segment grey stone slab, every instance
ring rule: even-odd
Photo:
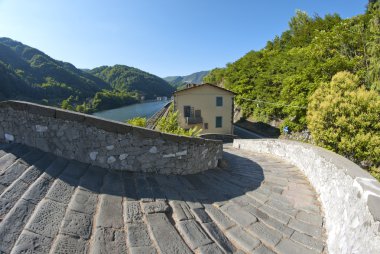
[[[88,170],[86,172],[80,179],[79,186],[80,188],[94,192],[99,192],[103,183],[103,177],[108,172],[104,169],[92,166],[90,166]]]
[[[252,254],[275,254],[275,252],[274,252],[268,248],[264,245],[260,245],[259,247],[253,250]]]
[[[193,219],[194,217],[186,203],[187,202],[179,201],[170,201],[169,203],[171,206],[173,210],[173,217],[178,221]]]
[[[370,195],[369,194],[367,203],[369,210],[376,221],[380,221],[380,197],[372,195]]]
[[[23,200],[19,200],[13,208],[11,209],[9,214],[1,221],[0,226],[0,252],[9,253],[11,249],[24,227],[34,210],[35,206],[34,204]]]
[[[283,235],[279,232],[275,230],[270,228],[263,223],[261,222],[257,222],[247,227],[246,230],[257,237],[259,239],[266,245],[270,247],[274,247],[281,239]]]
[[[257,218],[252,214],[246,211],[239,206],[235,204],[231,203],[227,203],[227,204],[222,206],[221,209],[226,215],[240,225],[245,227],[257,221]]]
[[[195,220],[184,220],[186,221],[182,221],[178,222],[178,228],[181,234],[184,238],[185,240],[192,250],[194,250],[199,247],[202,246],[212,243],[212,242],[208,237],[207,235]]]
[[[199,248],[198,252],[201,254],[222,254],[227,252],[224,252],[220,249],[218,245],[214,243],[204,246],[199,247]]]
[[[131,254],[156,254],[157,252],[155,248],[151,246],[145,246],[141,247],[132,247],[129,249]]]
[[[231,253],[237,250],[235,248],[231,243],[225,236],[222,231],[218,228],[214,222],[209,222],[211,223],[206,223],[202,224],[202,226],[215,243],[226,253]]]
[[[112,173],[108,173],[108,174],[104,176],[104,180],[102,188],[102,193],[109,194],[107,195],[123,196],[124,192],[123,187],[123,183],[121,174]]]
[[[20,158],[20,161],[26,164],[27,165],[31,165],[33,164],[40,159],[45,155],[45,153],[39,150],[34,149],[32,150]]]
[[[14,163],[18,158],[18,157],[11,153],[8,153],[1,157],[0,158],[0,172],[2,172],[4,171]]]
[[[59,178],[60,179],[56,179],[56,180],[51,187],[46,195],[46,197],[57,202],[63,203],[64,204],[68,204],[74,192],[76,186],[75,183],[69,182],[66,181]]]
[[[222,212],[217,208],[212,205],[205,205],[205,209],[206,211],[215,223],[223,230],[230,228],[236,224],[230,219]]]
[[[88,251],[88,242],[80,238],[68,235],[59,234],[56,239],[54,245],[51,250],[51,253],[58,254],[69,254],[67,253],[74,254],[78,254],[87,253]]]
[[[50,247],[51,249],[52,239],[35,233],[24,230],[18,239],[15,245],[10,253],[15,254],[44,254],[49,253]]]
[[[204,208],[196,208],[191,210],[195,216],[198,221],[202,223],[207,223],[212,221],[208,214],[206,212]]]
[[[141,204],[143,212],[147,214],[154,213],[165,213],[170,211],[170,208],[166,202],[160,200],[160,201],[141,203],[143,204]]]
[[[79,188],[77,188],[70,201],[69,205],[69,209],[87,214],[91,215],[95,213],[98,200],[98,194]]]
[[[322,236],[322,228],[317,226],[305,223],[301,221],[295,219],[291,219],[288,225],[290,227],[296,230],[307,234],[314,237],[319,238]]]
[[[125,195],[126,200],[133,201],[137,200],[137,195],[134,180],[134,176],[130,174],[128,174],[124,179],[124,187]]]
[[[250,234],[244,230],[243,229],[243,228],[239,226],[236,226],[226,231],[226,235],[232,243],[239,248],[246,252],[250,252],[251,251],[260,245],[260,241]]]
[[[115,229],[111,228],[96,228],[95,231],[94,236],[91,242],[91,246],[89,252],[90,253],[98,254],[121,253],[127,253],[125,234],[124,230]]]
[[[297,215],[298,211],[291,205],[285,202],[284,202],[277,200],[272,200],[270,199],[264,204],[278,210],[279,211],[288,215],[294,217]],[[284,198],[285,200],[285,197]]]
[[[273,218],[269,216],[265,213],[254,207],[250,206],[248,207],[243,207],[246,209],[251,213],[255,215],[258,219],[274,229],[275,229],[282,233],[284,236],[289,237],[293,234],[294,230],[285,225]]]
[[[259,202],[247,195],[243,195],[229,200],[237,204],[242,207],[250,205],[257,207],[263,206],[261,205],[263,204]]]
[[[78,184],[79,180],[85,173],[89,165],[75,161],[70,161],[70,162],[66,167],[62,173],[59,178],[67,182],[70,182],[76,185]]]
[[[266,205],[263,205],[258,209],[264,213],[268,214],[270,217],[274,218],[279,221],[285,224],[287,224],[292,217],[290,215],[283,213],[279,211],[278,210]]]
[[[22,197],[22,199],[26,200],[35,204],[38,204],[46,194],[53,183],[50,179],[46,178],[40,177],[32,184],[24,194]]]
[[[51,200],[42,200],[36,209],[36,210],[27,224],[25,228],[31,231],[47,237],[53,237],[57,234],[62,220],[65,214],[65,205]]]
[[[311,249],[313,249],[321,253],[323,250],[325,245],[324,244],[321,240],[316,239],[305,234],[300,233],[297,231],[295,231],[291,237],[291,241],[292,240],[295,242],[301,243],[303,245]]]
[[[97,222],[96,227],[110,228],[119,229],[124,227],[122,210],[122,197],[114,196],[106,194],[102,194],[101,196],[100,194],[100,203],[99,210],[97,215],[96,224]]]
[[[20,198],[22,194],[26,191],[29,186],[28,184],[20,180],[16,180],[13,184],[8,187],[0,196],[0,218],[4,217],[10,210],[14,205]]]
[[[60,158],[55,159],[46,169],[43,175],[43,177],[50,178],[56,178],[59,174],[63,173],[62,172],[66,167],[68,163],[68,160],[58,157]]]
[[[138,175],[135,179],[136,182],[135,182],[137,197],[143,202],[153,202],[154,200],[154,196],[151,189],[149,184],[146,180],[144,176]]]
[[[56,157],[50,154],[46,154],[32,166],[27,169],[20,177],[19,179],[24,181],[25,182],[30,184],[34,182],[54,160]]]
[[[314,254],[319,253],[315,251],[307,248],[288,239],[282,239],[279,244],[275,247],[276,252],[280,254]]]
[[[161,253],[171,253],[186,254],[191,252],[189,248],[182,239],[176,230],[170,222],[167,217],[164,213],[158,213],[156,214],[148,214],[146,217],[148,223],[148,227],[149,227],[152,234],[155,239],[158,248]]]
[[[300,212],[296,215],[296,219],[304,222],[310,224],[320,227],[322,226],[322,222],[323,222],[322,216],[317,214],[304,212],[305,211],[298,211]]]
[[[129,223],[141,221],[143,217],[143,215],[140,204],[138,201],[125,201],[123,202],[124,210],[124,219],[125,223]]]
[[[90,235],[91,235],[92,223],[92,215],[90,215],[70,210],[68,210],[63,220],[63,222],[60,229],[60,233],[71,235],[83,238],[84,239],[89,239]]]
[[[142,222],[137,222],[139,223],[133,223],[127,224],[127,236],[128,246],[133,247],[151,246],[152,242],[149,236],[148,230],[146,224]]]
[[[0,174],[0,184],[7,186],[8,186],[18,178],[28,167],[26,164],[19,162],[21,161],[17,161],[14,163],[4,171]]]

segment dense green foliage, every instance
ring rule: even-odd
[[[160,118],[160,119],[157,124],[158,129],[162,132],[180,135],[185,136],[199,136],[199,135],[202,130],[196,127],[186,130],[182,128],[179,126],[178,117],[178,111],[174,111],[173,105],[172,105],[168,108],[169,112],[165,117]]]
[[[163,80],[155,76],[137,69],[125,66],[117,65],[113,67],[100,67],[93,70],[80,70],[68,63],[55,60],[38,50],[8,38],[0,38],[0,100],[13,99],[18,99],[56,106],[58,105],[63,108],[83,112],[91,112],[128,105],[132,103],[136,103],[141,95],[145,95],[147,99],[152,99],[156,96],[170,96],[175,89]]]
[[[116,65],[114,66],[105,66],[99,67],[89,71],[92,74],[110,84],[113,88],[117,90],[121,90],[129,92],[135,92],[141,95],[145,96],[146,99],[154,99],[158,96],[166,96],[170,97],[175,90],[174,88],[170,86],[167,82],[160,78],[156,76],[140,70],[135,68],[122,65]]]
[[[224,68],[216,68],[203,81],[221,85],[237,93],[236,102],[242,109],[245,117],[251,117],[255,120],[267,122],[276,120],[289,127],[290,131],[299,131],[309,128],[315,141],[319,145],[339,153],[369,169],[374,176],[380,180],[380,59],[380,2],[372,0],[369,4],[366,13],[345,20],[336,15],[327,15],[323,18],[318,16],[311,17],[300,11],[289,21],[289,29],[268,43],[262,50],[250,52],[240,59]]]
[[[222,85],[238,94],[236,100],[237,104],[241,106],[246,116],[251,116],[260,121],[282,120],[284,125],[288,125],[292,131],[298,131],[306,128],[307,124],[306,117],[306,111],[309,98],[321,83],[330,81],[334,74],[340,71],[349,71],[356,74],[362,83],[366,84],[367,88],[371,87],[368,77],[369,62],[378,65],[379,58],[374,52],[378,52],[379,44],[373,31],[369,27],[375,15],[373,11],[348,19],[342,19],[337,15],[327,15],[323,18],[318,16],[311,17],[299,10],[289,23],[289,30],[285,31],[282,35],[267,43],[266,47],[259,51],[252,51],[237,61],[221,69],[214,69],[203,81]],[[371,44],[374,49],[369,50]]]
[[[143,128],[147,127],[147,119],[144,117],[137,117],[127,120],[127,123],[131,125],[141,127],[145,127]]]
[[[208,71],[200,71],[202,72],[198,72],[185,76],[172,76],[166,77],[163,79],[170,83],[170,85],[174,87],[178,90],[182,88],[187,84],[191,83],[192,84],[201,84],[203,80],[203,78],[210,72]]]
[[[309,130],[310,130],[316,144],[327,148],[341,154],[365,167],[372,169],[375,176],[380,180],[380,172],[375,171],[380,165],[380,95],[374,90],[368,90],[360,84],[358,77],[348,72],[339,72],[333,77],[331,82],[321,84],[320,86],[311,97],[308,107],[308,113],[307,117]]]

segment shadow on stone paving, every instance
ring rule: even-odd
[[[228,150],[223,152],[223,158],[227,165],[219,168],[192,175],[165,175],[112,171],[82,163],[57,157],[51,154],[43,152],[39,150],[21,145],[13,145],[8,147],[2,144],[0,148],[6,152],[11,153],[18,157],[26,163],[34,166],[35,175],[45,173],[48,177],[52,177],[57,179],[54,184],[58,182],[62,185],[62,191],[66,190],[68,186],[78,187],[83,190],[87,190],[95,193],[112,195],[125,197],[129,200],[144,200],[148,202],[156,200],[178,200],[196,202],[207,204],[226,201],[232,198],[243,195],[247,192],[257,189],[264,179],[263,170],[259,165],[252,160],[229,153]],[[56,195],[59,200],[59,188],[55,188],[58,192],[49,195]]]

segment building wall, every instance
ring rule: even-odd
[[[222,142],[197,138],[172,135],[133,126],[103,119],[88,115],[25,102],[6,101],[0,103],[0,142],[12,142],[24,144],[66,158],[114,170],[168,174],[191,174],[215,168],[222,156]]]
[[[232,120],[233,104],[233,94],[214,87],[205,85],[203,86],[176,93],[174,98],[175,102],[175,109],[179,111],[179,121],[182,128],[188,128],[197,126],[203,129],[202,134],[208,133],[225,134],[232,134],[233,132]],[[193,125],[187,125],[184,116],[184,106],[189,106],[194,107],[194,110],[201,110],[201,114],[203,119],[203,124]],[[216,116],[222,116],[222,128],[216,128]],[[223,97],[223,106],[216,106],[216,97]],[[204,129],[204,123],[208,123],[208,129]]]

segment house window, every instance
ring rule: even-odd
[[[218,97],[220,96],[216,97],[216,106],[223,106],[223,97]]]
[[[191,117],[191,107],[189,106],[184,106],[184,117]]]
[[[222,126],[222,117],[221,116],[217,116],[216,119],[216,128],[221,128]]]
[[[207,131],[208,127],[208,123],[204,123],[204,129],[206,129]]]

